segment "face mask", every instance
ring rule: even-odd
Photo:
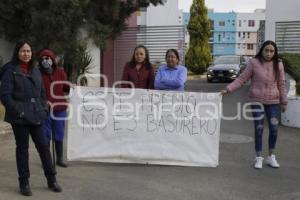
[[[43,59],[41,63],[43,68],[47,69],[52,67],[53,61],[50,59]]]

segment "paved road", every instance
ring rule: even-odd
[[[58,168],[58,179],[64,189],[63,193],[56,194],[46,189],[46,184],[36,152],[31,143],[31,181],[33,196],[29,199],[58,200],[62,199],[87,200],[91,199],[116,200],[194,200],[202,199],[210,200],[300,200],[300,130],[280,126],[280,132],[278,144],[278,159],[281,165],[281,169],[273,169],[265,167],[261,170],[253,170],[252,165],[254,156],[253,145],[253,126],[251,121],[242,120],[222,120],[220,154],[220,165],[216,168],[184,167],[117,164],[110,164],[75,162],[71,162],[69,168],[65,169]],[[0,135],[0,200],[8,200],[25,199],[17,192],[17,179],[14,152],[14,141],[11,135]],[[224,116],[233,117],[237,113],[237,102],[245,102],[247,86],[223,99]],[[216,92],[225,87],[226,84],[218,83],[207,84],[203,81],[189,81],[186,88],[191,91]]]

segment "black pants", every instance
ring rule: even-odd
[[[28,180],[30,176],[29,165],[29,154],[28,150],[29,146],[29,134],[31,137],[39,154],[47,181],[51,183],[57,180],[55,178],[56,173],[53,167],[52,162],[51,155],[45,134],[43,132],[42,126],[28,125],[12,125],[16,143],[16,159],[18,172],[19,176],[19,180],[20,184],[28,184]]]

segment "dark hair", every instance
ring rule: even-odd
[[[136,50],[140,48],[144,49],[145,53],[145,59],[144,66],[148,69],[152,68],[152,64],[150,62],[149,53],[147,48],[143,45],[140,45],[136,46],[133,52],[133,54],[131,60],[129,62],[129,66],[131,67],[135,67],[137,63],[136,64],[135,55]]]
[[[261,47],[259,51],[255,56],[255,58],[256,58],[262,63],[264,62],[263,53],[264,48],[268,45],[272,45],[273,46],[275,50],[274,55],[272,58],[274,71],[275,71],[275,77],[276,81],[279,75],[279,64],[280,60],[278,56],[278,49],[276,43],[270,40],[268,40],[264,42]]]
[[[32,56],[31,59],[28,64],[30,65],[28,66],[32,66],[34,62],[34,55],[31,43],[27,40],[21,39],[23,40],[19,40],[16,44],[14,49],[13,54],[11,61],[16,64],[19,64],[21,62],[18,55],[19,55],[19,50],[26,44],[28,44],[30,47],[32,52]]]
[[[168,53],[173,52],[176,56],[177,60],[178,58],[178,63],[180,61],[179,54],[177,50],[175,49],[169,49],[166,51],[165,58],[166,60],[167,58]]]

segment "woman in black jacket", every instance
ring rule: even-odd
[[[0,98],[6,110],[5,117],[5,121],[11,124],[14,133],[16,144],[16,158],[19,177],[19,185],[21,194],[27,196],[31,196],[32,194],[29,183],[29,178],[30,176],[28,160],[29,156],[28,150],[29,144],[29,136],[30,134],[40,156],[46,178],[47,178],[48,187],[55,192],[61,192],[62,190],[56,180],[56,172],[52,165],[51,153],[47,144],[47,140],[44,134],[43,135],[42,125],[47,116],[47,103],[40,72],[38,68],[34,66],[32,49],[30,43],[27,41],[21,41],[16,44],[12,59],[1,69],[1,75]]]

